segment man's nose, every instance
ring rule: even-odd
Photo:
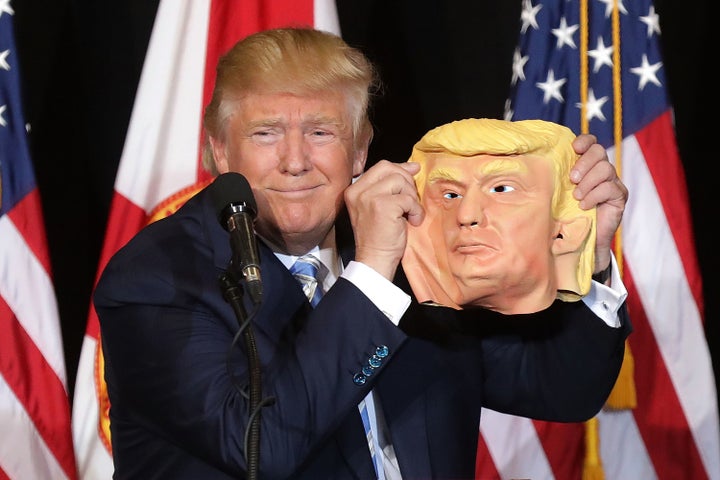
[[[309,152],[302,132],[295,130],[289,130],[285,135],[282,143],[282,147],[279,153],[281,170],[292,174],[297,174],[302,172],[311,168],[311,164]]]

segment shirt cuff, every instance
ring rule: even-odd
[[[398,287],[371,268],[359,262],[351,261],[344,270],[341,277],[346,279],[352,283],[364,293],[395,325],[399,324],[400,319],[410,305],[411,297]]]
[[[627,290],[619,274],[619,269],[613,253],[611,258],[612,266],[612,272],[610,286],[592,280],[590,291],[581,300],[599,317],[608,325],[615,328],[620,327],[620,320],[618,314],[620,308],[627,297]]]

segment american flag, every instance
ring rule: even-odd
[[[702,286],[695,252],[685,177],[677,148],[659,37],[661,33],[658,15],[650,0],[580,0],[523,0],[519,45],[514,54],[511,95],[506,108],[507,119],[541,118],[564,124],[577,132],[595,133],[631,192],[615,247],[629,295],[628,305],[634,330],[628,341],[635,368],[633,376],[637,403],[633,408],[606,408],[596,417],[598,448],[588,441],[590,424],[555,424],[505,416],[489,411],[483,412],[477,478],[580,479],[589,458],[596,454],[601,471],[607,479],[720,479],[720,440],[716,388],[704,329]]]
[[[8,0],[0,0],[0,316],[0,475],[0,479],[77,479],[71,435],[70,412],[65,363],[58,311],[51,276],[51,269],[40,200],[30,156],[21,99],[19,65],[14,41],[13,10]]]
[[[219,57],[239,39],[262,29],[292,25],[313,25],[319,29],[340,33],[334,0],[160,0],[117,174],[108,227],[98,270],[99,274],[111,256],[145,225],[172,212],[210,180],[200,165],[201,118],[204,105],[208,103],[214,82],[215,66]],[[73,407],[73,433],[80,477],[87,480],[110,479],[113,471],[108,413],[109,404],[103,377],[103,359],[99,341],[99,328],[97,316],[91,307],[78,368]]]

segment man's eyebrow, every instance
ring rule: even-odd
[[[262,118],[264,119],[255,120],[248,122],[247,126],[251,129],[261,127],[275,127],[282,124],[282,120],[279,118]]]
[[[343,127],[344,123],[340,119],[332,116],[322,115],[312,115],[302,121],[303,125],[319,126],[326,125],[330,125]]]

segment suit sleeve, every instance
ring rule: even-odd
[[[556,301],[547,310],[533,314],[516,316],[489,315],[488,322],[481,327],[484,365],[484,406],[505,413],[552,421],[571,422],[586,421],[600,411],[616,381],[623,359],[625,340],[631,329],[625,303],[619,309],[620,327],[610,327],[582,302],[566,302]]]
[[[617,378],[623,359],[625,340],[632,330],[625,303],[618,309],[619,327],[610,326],[583,302],[564,302],[557,300],[545,310],[531,314],[505,315],[481,308],[460,310],[419,304],[413,297],[412,306],[399,325],[409,336],[427,340],[448,351],[473,350],[481,352],[477,364],[458,366],[473,374],[481,387],[482,406],[505,413],[552,421],[571,422],[583,421],[593,417],[603,406]],[[394,281],[406,291],[411,291],[401,270]]]

